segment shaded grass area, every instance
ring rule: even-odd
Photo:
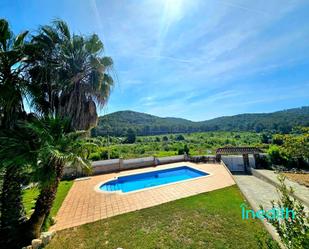
[[[65,248],[69,249],[82,248],[117,248],[119,247],[128,249],[165,248],[176,249],[187,248],[267,248],[265,243],[271,243],[277,245],[265,231],[262,223],[258,220],[242,220],[240,204],[245,201],[236,185],[230,187],[182,199],[157,206],[113,217],[92,223],[69,229],[58,232],[47,248],[52,249]],[[261,237],[259,242],[257,236]]]
[[[49,218],[56,216],[57,213],[60,208],[62,203],[73,184],[73,181],[61,181],[58,187],[57,193],[49,216],[46,220],[45,224],[44,225],[43,230],[47,230],[51,224],[51,219]],[[33,209],[35,205],[36,200],[39,194],[39,192],[38,188],[34,187],[26,190],[23,193],[23,202],[25,209],[27,217],[30,217],[33,211]]]

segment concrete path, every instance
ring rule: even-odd
[[[288,179],[286,179],[285,182],[286,185],[293,188],[294,192],[294,196],[302,202],[305,206],[309,207],[309,189],[305,186],[299,184]],[[277,177],[278,175],[273,170],[269,170],[259,169],[258,170],[254,170],[253,169],[252,174],[259,178],[268,182],[276,186],[279,185],[279,181]]]
[[[260,210],[260,205],[262,205],[264,209],[268,210],[272,208],[271,201],[274,200],[275,202],[279,199],[279,195],[277,192],[276,188],[272,185],[252,175],[240,174],[240,175],[234,173],[233,177],[241,191],[248,201],[250,205],[255,211]],[[281,248],[284,248],[276,231],[274,227],[269,223],[265,220],[261,220],[264,224],[265,227],[275,240],[280,244]]]
[[[271,201],[273,200],[277,201],[279,198],[279,196],[274,186],[252,175],[233,175],[236,182],[242,192],[246,197],[254,209],[260,209],[258,205],[263,205],[265,209],[270,209],[271,207]]]
[[[255,211],[259,210],[261,205],[267,210],[272,208],[271,201],[277,202],[279,195],[277,191],[276,187],[278,183],[277,176],[271,171],[263,170],[259,170],[257,174],[252,171],[253,175],[239,174],[233,174],[234,179],[241,191],[248,201],[251,206]],[[287,186],[292,186],[297,194],[308,199],[309,189],[303,189],[303,186],[293,182],[287,181]],[[262,220],[266,228],[279,243],[282,247],[279,236],[276,232],[274,227],[264,220]],[[306,206],[304,202],[305,207],[305,211],[309,212],[309,206]]]

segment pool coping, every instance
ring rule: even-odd
[[[110,194],[127,195],[133,193],[135,193],[148,190],[160,188],[180,183],[188,182],[201,179],[208,177],[213,176],[213,174],[205,171],[205,170],[195,167],[189,163],[187,164],[189,165],[181,165],[183,166],[177,165],[170,165],[172,166],[167,168],[161,169],[153,169],[153,168],[146,171],[140,172],[127,172],[128,174],[121,175],[107,180],[105,180],[97,184],[94,188],[94,189],[97,193]],[[101,190],[100,187],[104,184],[112,180],[118,179],[120,177],[135,175],[157,171],[162,170],[176,168],[183,167],[185,166],[191,168],[195,170],[200,171],[207,174],[207,175],[197,177],[189,179],[163,184],[151,187],[149,187],[137,190],[127,192],[123,192],[120,190],[113,191],[109,191]]]

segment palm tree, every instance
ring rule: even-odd
[[[42,225],[49,213],[57,191],[57,188],[63,174],[64,167],[70,164],[77,165],[86,170],[90,170],[90,163],[86,158],[89,153],[89,147],[94,144],[90,144],[83,139],[85,132],[71,132],[70,122],[59,118],[45,117],[43,118],[33,118],[29,123],[29,121],[20,125],[12,132],[0,133],[0,160],[4,162],[4,165],[18,164],[25,168],[31,169],[34,180],[39,183],[39,187],[40,193],[36,202],[34,211],[29,220],[19,227],[17,233],[22,234],[21,238],[14,238],[14,245],[23,246],[30,243],[31,239],[39,237]],[[11,241],[7,241],[9,246]]]
[[[27,226],[29,233],[29,238],[31,239],[39,236],[44,219],[48,216],[56,194],[59,183],[63,175],[63,172],[65,165],[72,164],[76,166],[78,165],[89,171],[91,164],[87,159],[89,144],[82,139],[85,132],[71,132],[70,124],[68,121],[58,118],[45,118],[41,121],[38,121],[27,125],[28,129],[40,140],[40,145],[37,151],[36,150],[38,162],[36,170],[39,174],[40,192],[39,196],[36,202],[34,211],[29,220]]]
[[[35,47],[29,52],[36,57],[30,73],[34,89],[36,86],[36,91],[41,93],[36,95],[32,102],[34,107],[46,114],[47,113],[62,117],[70,118],[72,128],[76,130],[88,130],[96,125],[98,116],[96,110],[96,106],[102,107],[106,104],[113,84],[113,80],[109,73],[113,64],[111,57],[100,56],[103,50],[103,45],[98,36],[94,34],[88,37],[74,34],[72,36],[66,23],[57,19],[51,26],[43,26],[37,36],[33,37],[32,43]]]
[[[22,231],[25,239],[28,241],[38,236],[45,217],[49,214],[65,164],[69,162],[77,162],[85,166],[85,155],[81,157],[75,156],[83,153],[83,146],[76,146],[73,130],[88,130],[96,124],[97,120],[96,107],[104,105],[108,99],[113,82],[112,78],[108,73],[112,65],[112,60],[108,57],[100,56],[104,46],[97,35],[86,37],[78,35],[71,35],[67,25],[62,21],[55,21],[52,25],[42,27],[38,35],[33,37],[30,44],[24,47],[23,51],[26,55],[27,70],[23,67],[17,75],[27,79],[29,83],[26,88],[28,96],[35,110],[41,117],[39,122],[32,118],[24,128],[15,127],[13,132],[7,130],[2,139],[8,139],[7,143],[2,143],[3,149],[0,149],[1,168],[12,168],[12,175],[16,176],[21,169],[26,168],[30,165],[37,172],[43,172],[37,180],[40,184],[40,193],[35,206],[35,210],[30,219],[15,231]],[[69,119],[68,125],[62,125],[64,119]],[[20,145],[25,143],[29,145],[20,149]],[[24,95],[20,93],[21,105]],[[18,90],[25,89],[18,85]],[[18,182],[15,178],[10,182]],[[20,168],[12,167],[19,164]],[[23,65],[23,60],[17,66]],[[13,107],[18,107],[16,102]]]
[[[27,90],[27,82],[21,73],[24,69],[25,65],[25,57],[23,52],[25,43],[24,41],[28,32],[24,32],[16,36],[12,33],[6,20],[0,18],[0,129],[13,129],[18,120],[27,118],[26,112],[24,111],[23,98]],[[2,182],[1,205],[1,217],[0,221],[1,237],[7,236],[12,232],[14,227],[18,224],[24,216],[23,207],[21,199],[21,173],[19,165],[11,165],[2,170],[3,178]]]
[[[24,50],[24,41],[28,31],[22,33],[15,37],[10,29],[7,21],[3,19],[0,19],[0,115],[0,123],[1,127],[9,128],[13,127],[18,119],[23,118],[25,115],[22,97],[25,95],[27,82],[21,73],[24,69],[25,65],[24,63],[25,59]]]
[[[65,132],[76,130],[88,130],[96,124],[97,118],[96,105],[103,106],[108,99],[113,82],[112,77],[106,72],[112,67],[112,60],[108,57],[101,57],[100,54],[103,49],[103,45],[96,34],[89,37],[85,37],[78,35],[71,35],[67,25],[62,21],[56,21],[50,26],[45,26],[41,28],[39,35],[34,37],[31,43],[33,47],[28,46],[29,61],[30,65],[29,76],[31,80],[32,104],[35,109],[44,116],[52,115],[59,119],[70,119],[70,125]],[[28,223],[28,227],[30,232],[28,239],[33,238],[37,236],[43,223],[44,219],[48,214],[61,176],[66,159],[59,164],[59,157],[52,161],[51,158],[44,165],[48,165],[51,171],[48,175],[52,174],[57,177],[50,179],[50,183],[41,191],[35,207],[35,210]]]

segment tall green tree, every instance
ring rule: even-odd
[[[39,183],[39,187],[40,193],[36,202],[34,211],[29,220],[15,229],[20,233],[22,238],[15,238],[12,242],[16,245],[22,246],[26,245],[34,238],[39,237],[40,231],[45,218],[49,213],[55,197],[59,183],[63,174],[64,167],[69,164],[80,165],[83,169],[90,170],[90,163],[86,158],[89,153],[89,144],[83,138],[85,132],[72,132],[68,121],[59,118],[47,117],[32,120],[21,125],[13,131],[0,134],[0,158],[6,166],[17,164],[29,169],[28,171],[33,176],[33,180]],[[10,240],[7,245],[11,245]]]
[[[34,107],[45,114],[50,113],[54,115],[71,119],[71,127],[78,130],[88,130],[97,124],[98,117],[96,107],[101,107],[105,105],[108,99],[113,84],[113,80],[110,73],[113,63],[111,57],[102,56],[103,48],[103,44],[96,33],[87,37],[71,33],[66,23],[60,20],[56,20],[52,25],[42,27],[38,35],[34,37],[32,41],[33,47],[27,52],[34,57],[32,69],[30,71],[30,75],[33,81],[33,87],[37,93],[32,102]]]
[[[24,52],[25,45],[24,41],[28,33],[27,31],[15,36],[10,29],[7,21],[3,19],[0,19],[0,115],[0,124],[2,128],[13,128],[17,120],[25,117],[26,114],[24,109],[23,98],[27,91],[27,82],[25,78],[22,74],[25,66],[25,62],[26,58]]]
[[[127,135],[126,142],[131,144],[135,142],[136,140],[136,133],[133,129],[129,128],[127,132]]]
[[[3,19],[0,19],[0,130],[13,130],[18,120],[22,120],[26,119],[27,115],[24,109],[23,98],[27,92],[28,81],[25,78],[22,72],[24,71],[26,58],[24,54],[25,42],[25,38],[28,33],[27,31],[15,36],[11,30],[7,21]],[[21,195],[21,170],[20,165],[11,165],[5,168],[3,167],[2,162],[0,162],[3,176],[2,183],[2,189],[0,206],[1,220],[0,218],[1,238],[5,237],[14,232],[14,227],[20,223],[24,216]]]
[[[51,25],[42,27],[38,35],[33,37],[31,44],[33,46],[28,46],[29,61],[30,65],[29,76],[32,80],[31,89],[33,93],[32,103],[36,111],[44,116],[51,115],[60,119],[68,119],[70,123],[69,130],[87,130],[97,124],[97,114],[96,107],[104,105],[108,99],[113,82],[112,78],[108,73],[112,65],[112,60],[108,57],[101,56],[103,49],[103,45],[98,36],[94,34],[88,37],[72,34],[65,22],[58,20]],[[59,165],[59,160],[49,160],[47,163],[57,177],[51,179],[51,183],[46,188],[41,190],[34,212],[29,221],[31,234],[29,238],[37,236],[43,223],[42,217],[47,217],[57,189],[59,180],[62,176],[63,163]]]
[[[27,242],[38,236],[44,220],[48,215],[56,193],[59,181],[63,173],[63,167],[70,161],[82,163],[87,156],[78,157],[78,151],[73,150],[71,146],[74,141],[70,140],[74,130],[88,130],[97,123],[97,106],[103,106],[108,99],[113,82],[112,76],[108,73],[113,63],[110,57],[101,56],[104,46],[96,34],[87,37],[80,35],[71,34],[66,23],[59,20],[48,26],[41,27],[37,35],[33,37],[29,44],[23,48],[23,53],[26,63],[25,68],[22,61],[13,64],[16,75],[26,79],[29,83],[26,89],[27,96],[30,100],[32,109],[41,117],[28,121],[27,129],[21,129],[20,137],[15,141],[15,146],[22,144],[17,142],[29,139],[35,143],[28,147],[28,153],[22,150],[20,156],[13,156],[9,152],[19,151],[13,144],[9,145],[3,143],[1,149],[2,157],[6,170],[12,167],[12,176],[18,176],[18,169],[12,165],[19,163],[20,169],[29,167],[45,173],[36,179],[40,183],[40,193],[35,206],[35,210],[30,219],[13,230],[23,232],[23,237]],[[13,134],[21,128],[15,127],[12,132],[6,129],[5,132]],[[68,126],[58,126],[65,120],[69,120]],[[19,103],[23,103],[24,94],[20,94]],[[17,91],[23,91],[23,86],[17,85]],[[14,102],[11,106],[18,109],[18,102]],[[10,183],[14,182],[20,185],[17,180],[11,178]],[[19,239],[16,234],[9,238]],[[17,74],[15,67],[21,69]],[[6,104],[8,100],[4,99],[2,103]],[[1,112],[7,110],[1,106]],[[7,37],[6,32],[3,31],[3,36]],[[0,72],[6,73],[6,66],[3,71]],[[22,197],[18,192],[18,198]],[[83,148],[79,146],[74,149]],[[14,158],[13,162],[9,156]],[[15,40],[20,41],[20,37]],[[1,120],[1,124],[5,122]]]

